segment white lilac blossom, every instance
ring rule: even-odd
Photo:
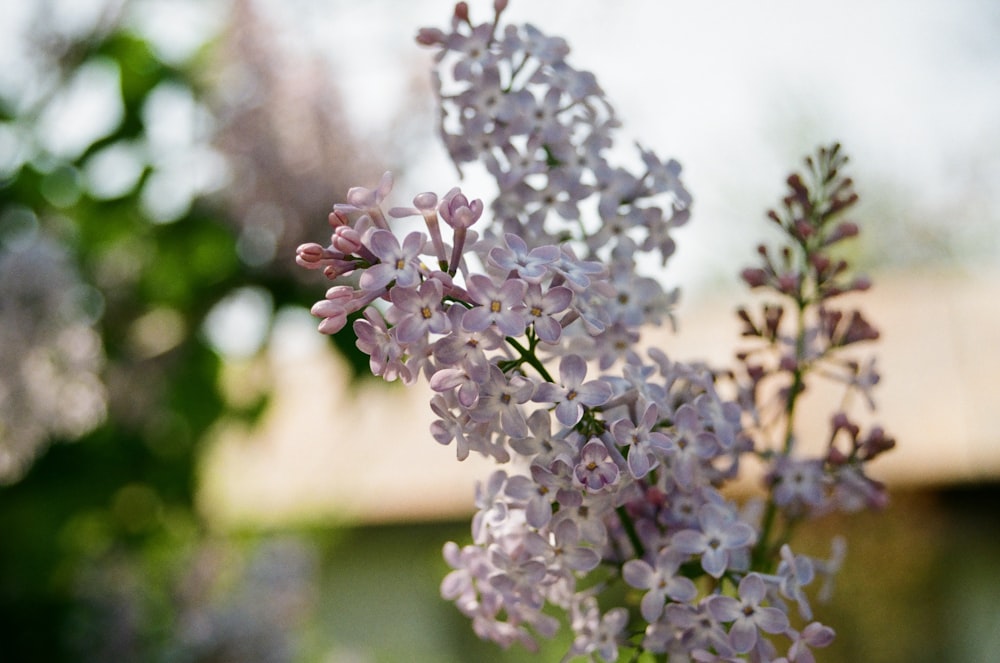
[[[895,444],[880,427],[864,432],[847,411],[835,411],[826,448],[810,455],[801,444],[796,405],[808,382],[829,378],[870,405],[875,363],[841,354],[879,336],[862,314],[837,308],[837,296],[870,286],[829,249],[858,231],[840,216],[856,199],[838,145],[807,158],[805,175],[791,175],[781,209],[768,214],[786,239],[778,251],[759,247],[759,265],[742,270],[743,281],[772,295],[760,311],[738,310],[744,328],[735,366],[713,367],[640,344],[645,329],[670,318],[678,294],[639,266],[666,262],[676,249],[670,231],[689,220],[691,202],[677,161],[639,147],[640,167],[635,170],[609,161],[619,122],[593,75],[570,66],[568,44],[529,25],[502,25],[505,0],[495,1],[493,20],[475,24],[465,3],[457,4],[449,29],[424,28],[417,41],[436,50],[435,80],[442,138],[457,167],[477,161],[495,178],[500,193],[489,203],[459,190],[417,193],[411,207],[381,208],[393,192],[389,173],[374,188],[354,187],[330,215],[331,245],[303,244],[295,260],[305,268],[321,270],[334,284],[312,309],[323,333],[338,333],[356,313],[353,330],[375,376],[412,383],[424,375],[433,391],[431,438],[455,449],[459,461],[476,452],[507,466],[477,488],[470,545],[446,544],[443,555],[452,569],[442,583],[441,594],[470,619],[475,633],[504,647],[520,644],[531,650],[565,624],[573,633],[566,659],[615,661],[622,649],[696,661],[775,660],[782,651],[793,661],[812,661],[811,648],[830,644],[834,630],[812,620],[811,583],[820,577],[824,594],[844,555],[839,542],[830,561],[794,552],[785,539],[796,524],[826,512],[884,505],[885,487],[868,475],[867,464]],[[743,504],[724,490],[748,467],[762,467],[759,496]],[[389,219],[421,216],[427,231],[402,234]],[[628,605],[608,605],[605,590]]]

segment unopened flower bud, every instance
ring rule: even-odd
[[[864,291],[868,290],[872,286],[871,282],[869,278],[865,276],[859,276],[852,281],[850,288],[854,291]]]
[[[741,273],[741,278],[752,288],[760,287],[766,285],[768,282],[768,276],[765,270],[758,268],[746,268]]]
[[[804,238],[809,238],[814,233],[814,229],[808,221],[804,219],[797,219],[795,222],[795,229],[799,237]]]
[[[870,459],[878,455],[895,447],[896,443],[894,439],[886,435],[884,430],[879,426],[873,427],[868,436],[864,441],[862,447],[866,459]]]
[[[797,275],[793,273],[786,273],[779,276],[777,282],[778,289],[785,294],[794,294],[798,287],[799,280]]]
[[[324,258],[326,258],[328,253],[327,249],[316,243],[305,243],[296,248],[296,263],[301,266],[308,269],[318,269],[324,266]]]
[[[426,27],[419,30],[416,39],[419,44],[426,46],[432,46],[442,44],[445,42],[445,33],[439,29]]]
[[[438,209],[444,221],[454,228],[469,228],[480,218],[484,210],[484,204],[479,198],[469,202],[465,195],[453,189],[440,204]]]
[[[853,311],[846,330],[841,340],[841,344],[845,345],[868,340],[875,340],[879,338],[879,331],[869,323],[859,311]]]
[[[361,248],[361,237],[357,230],[348,226],[338,226],[335,230],[332,240],[332,246],[339,251],[349,255],[358,252]]]
[[[438,198],[436,194],[432,192],[423,192],[414,197],[413,202],[415,208],[421,211],[426,211],[433,210],[436,206],[438,202]]]
[[[849,420],[847,416],[844,412],[838,412],[833,415],[831,422],[834,432],[844,428],[847,428],[850,424]]]
[[[816,272],[822,274],[830,268],[831,262],[830,258],[827,256],[819,254],[814,254],[809,258]]]
[[[328,219],[329,225],[334,228],[351,224],[347,215],[341,210],[336,209],[328,215]]]
[[[838,466],[846,464],[849,461],[846,455],[836,447],[831,447],[827,455],[827,461],[832,465]]]
[[[859,231],[858,227],[855,223],[848,221],[844,221],[839,223],[827,237],[824,244],[828,246],[845,239],[858,235]]]

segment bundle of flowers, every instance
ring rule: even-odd
[[[867,464],[894,444],[879,427],[863,431],[840,401],[831,416],[828,439],[808,445],[799,440],[801,397],[814,380],[835,380],[867,402],[878,379],[872,362],[859,360],[850,350],[879,334],[858,310],[838,308],[841,294],[868,289],[868,280],[854,276],[838,250],[859,228],[842,216],[857,200],[839,145],[819,149],[788,182],[788,194],[768,216],[782,232],[781,247],[758,247],[757,264],[741,272],[746,285],[764,294],[757,307],[737,311],[744,329],[733,366],[720,368],[680,359],[640,341],[648,327],[670,321],[678,294],[642,268],[665,264],[676,248],[671,232],[689,220],[691,202],[678,162],[640,146],[634,169],[610,160],[619,122],[593,75],[570,66],[567,43],[530,25],[501,24],[506,2],[497,0],[492,21],[474,24],[464,3],[457,4],[448,30],[424,28],[416,40],[436,50],[434,79],[440,110],[440,134],[456,166],[478,161],[496,181],[498,193],[489,205],[459,190],[419,193],[409,207],[383,207],[394,181],[388,172],[374,188],[354,187],[330,215],[331,242],[299,246],[297,261],[334,282],[314,308],[321,333],[333,334],[351,325],[375,375],[409,384],[425,378],[433,392],[431,436],[463,459],[475,451],[505,466],[477,488],[470,544],[447,543],[443,553],[452,570],[440,586],[483,639],[533,648],[565,624],[574,634],[567,657],[615,661],[624,651],[683,661],[812,661],[810,649],[829,645],[835,632],[815,619],[806,588],[827,582],[840,565],[843,544],[836,539],[830,559],[797,554],[787,543],[796,524],[823,513],[881,506],[885,488],[867,475]],[[761,497],[738,500],[727,487],[748,471],[762,477]],[[392,219],[422,218],[422,230],[402,234]]]

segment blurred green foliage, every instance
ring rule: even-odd
[[[162,61],[148,42],[122,25],[104,25],[81,38],[60,42],[55,52],[37,54],[50,76],[65,81],[90,63],[113,64],[120,73],[122,119],[109,134],[96,136],[81,153],[68,157],[47,153],[37,139],[38,117],[62,90],[54,84],[45,97],[27,106],[9,90],[0,89],[0,118],[30,149],[10,171],[0,175],[0,251],[32,234],[52,240],[66,249],[81,281],[91,292],[96,326],[103,343],[109,414],[103,423],[71,444],[54,440],[20,481],[0,488],[0,660],[8,662],[107,660],[163,660],[164,652],[179,651],[171,642],[177,626],[176,581],[206,531],[194,507],[199,448],[210,427],[223,416],[254,416],[263,403],[236,412],[227,406],[219,387],[220,358],[202,332],[206,316],[219,301],[242,286],[262,284],[272,292],[274,307],[307,301],[301,287],[281,271],[247,268],[234,251],[238,231],[221,206],[201,196],[179,218],[154,223],[143,208],[144,189],[158,166],[148,158],[134,184],[113,198],[94,194],[83,177],[93,157],[108,147],[143,141],[150,129],[143,114],[151,94],[167,80],[199,97],[198,56],[182,67]],[[135,604],[108,602],[104,611],[93,609],[93,598],[104,591],[111,598],[122,591],[112,573],[96,591],[86,582],[118,565],[144,587],[127,598]],[[15,229],[14,218],[31,221]],[[156,320],[170,323],[158,330]]]

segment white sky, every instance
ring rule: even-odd
[[[633,139],[682,163],[696,203],[693,223],[683,231],[670,278],[688,287],[731,277],[752,251],[750,241],[766,231],[762,213],[782,195],[784,175],[813,147],[839,139],[852,157],[863,201],[893,196],[900,215],[919,210],[950,234],[999,226],[1000,127],[1000,5],[989,0],[896,0],[831,2],[716,0],[709,2],[657,0],[512,0],[506,19],[532,22],[544,31],[568,38],[575,66],[594,71],[625,124],[618,137],[629,155]],[[430,55],[412,41],[418,26],[447,26],[453,0],[257,0],[273,23],[275,36],[286,48],[330,58],[355,124],[368,132],[379,133],[407,104],[425,104],[407,97],[411,76],[426,76]],[[135,28],[158,43],[164,56],[180,59],[218,26],[227,0],[127,0]],[[421,177],[398,181],[393,202],[407,201],[420,190],[445,191],[457,182],[428,125],[426,162],[410,168]],[[16,0],[0,0],[0,83],[29,75],[10,36],[29,6]],[[50,0],[62,23],[80,22],[105,0]],[[473,19],[486,19],[492,8],[490,0],[470,1]],[[1000,233],[993,231],[994,253],[1000,263]],[[475,195],[475,178],[464,184]]]
[[[900,214],[916,209],[940,218],[941,232],[969,232],[970,225],[991,232],[1000,262],[999,204],[989,185],[1000,180],[1000,5],[984,0],[898,0],[829,2],[716,0],[710,2],[647,0],[512,0],[506,19],[531,22],[544,31],[568,38],[575,67],[594,71],[624,123],[619,140],[627,149],[635,139],[659,153],[677,158],[685,166],[687,183],[695,198],[695,214],[672,264],[675,279],[691,287],[733,275],[754,250],[747,239],[766,232],[762,213],[782,195],[784,176],[818,145],[840,140],[854,160],[853,170],[863,201],[905,195]],[[289,46],[316,44],[337,65],[353,119],[373,132],[386,125],[405,98],[406,82],[414,67],[426,67],[429,57],[411,40],[418,26],[447,26],[453,4],[450,0],[414,0],[406,3],[299,0],[259,0],[270,7],[277,25],[298,26],[287,34]],[[424,179],[396,184],[398,195],[405,198],[425,189],[444,190],[454,185],[453,174],[440,153],[431,151],[426,166],[412,169]],[[492,2],[469,2],[474,21],[488,18]],[[978,209],[988,214],[963,219]]]

